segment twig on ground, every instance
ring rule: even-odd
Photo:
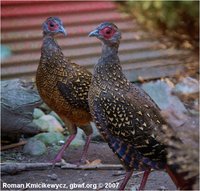
[[[119,164],[105,164],[89,165],[82,165],[78,166],[74,164],[67,163],[61,166],[61,168],[66,169],[64,168],[70,169],[85,170],[96,170],[94,169],[103,170],[122,170],[123,168],[123,166]]]
[[[47,168],[52,166],[52,163],[1,163],[1,173],[2,175],[11,174],[15,174],[22,171],[31,170],[42,170],[47,169]]]
[[[20,142],[8,145],[3,146],[1,147],[1,151],[13,148],[21,146],[26,144],[28,142],[26,141],[20,141]]]
[[[39,170],[43,170],[48,169],[48,168],[53,166],[53,164],[51,163],[1,163],[1,173],[2,175],[11,174],[15,174],[22,171]],[[87,165],[82,165],[78,166],[74,164],[66,163],[56,163],[56,166],[58,166],[62,168],[62,169],[66,169],[83,170],[97,170],[95,169],[102,170],[119,170],[123,169],[123,167],[122,165],[108,164]]]

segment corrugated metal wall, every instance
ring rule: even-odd
[[[112,21],[122,30],[122,39],[119,53],[122,65],[127,77],[131,80],[137,80],[139,76],[145,79],[155,78],[168,75],[173,75],[182,70],[184,66],[184,58],[190,53],[185,50],[181,50],[167,49],[161,45],[159,41],[151,36],[154,36],[141,29],[137,23],[125,15],[118,12],[117,5],[113,2],[89,1],[70,2],[58,1],[25,1],[21,2],[17,1],[2,1],[1,25],[2,35],[1,43],[10,48],[12,52],[12,56],[2,61],[1,70],[1,75],[2,79],[7,79],[21,77],[34,77],[40,57],[40,50],[42,39],[41,25],[46,18],[50,16],[59,16],[63,21],[68,33],[68,37],[58,37],[58,44],[63,48],[63,53],[77,63],[86,67],[92,71],[94,65],[99,57],[101,48],[99,41],[94,38],[88,38],[88,33],[101,22],[106,21]]]

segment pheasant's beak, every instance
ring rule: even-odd
[[[98,37],[99,36],[99,32],[96,28],[95,30],[91,31],[88,36],[91,37]]]
[[[62,26],[59,27],[59,32],[65,35],[66,37],[67,33],[64,27]]]

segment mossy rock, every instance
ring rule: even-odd
[[[41,141],[46,145],[51,145],[56,144],[58,145],[61,140],[65,141],[65,138],[61,133],[57,132],[50,132],[46,133],[41,133],[33,137],[36,139]]]
[[[33,138],[31,138],[24,147],[23,150],[24,153],[34,156],[39,156],[45,153],[46,151],[46,147],[44,143],[39,140],[37,140]]]
[[[35,108],[33,112],[33,118],[36,119],[37,119],[43,116],[44,115],[46,114],[40,109],[36,108]]]

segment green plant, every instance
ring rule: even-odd
[[[194,40],[198,40],[199,36],[199,1],[163,1],[165,0],[157,1],[153,1],[127,1],[122,3],[123,9],[127,12],[134,16],[139,22],[151,29],[161,30],[163,32],[171,32],[171,34],[176,34],[177,37],[180,34],[186,34],[190,39]]]

